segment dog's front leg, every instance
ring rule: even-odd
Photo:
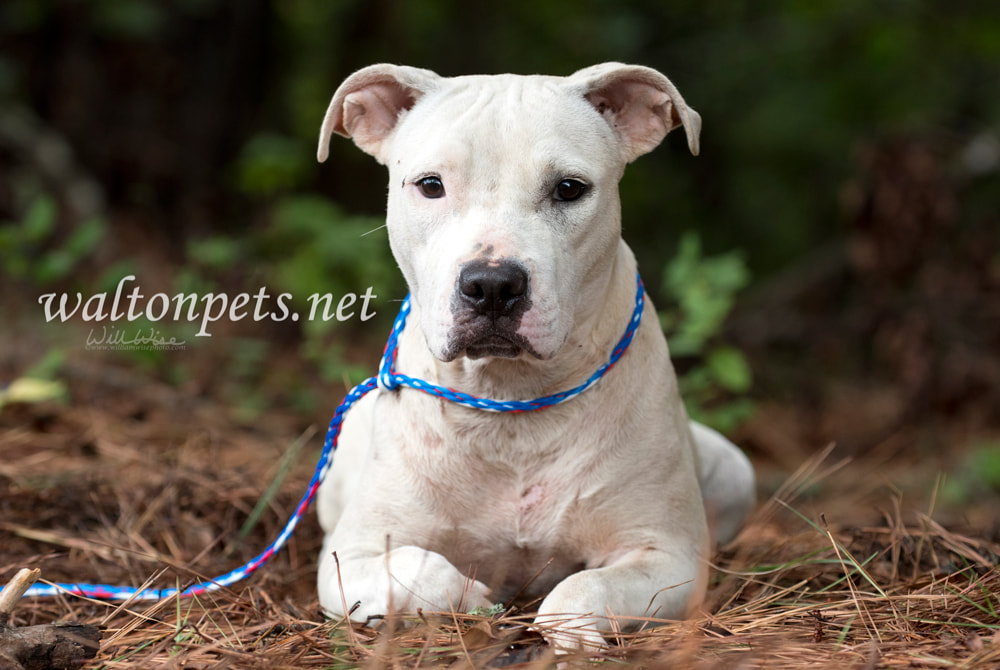
[[[321,606],[329,616],[342,616],[346,607],[353,621],[364,623],[370,619],[383,618],[393,612],[414,612],[419,608],[429,612],[463,612],[476,607],[488,607],[492,605],[487,587],[480,582],[464,575],[442,555],[413,546],[401,546],[382,554],[359,557],[348,554],[339,559],[326,541],[319,568],[318,585]]]
[[[699,603],[704,594],[707,576],[706,565],[697,551],[688,555],[651,548],[631,550],[606,566],[584,570],[573,574],[562,580],[542,602],[535,623],[549,642],[560,651],[584,650],[597,651],[607,647],[603,635],[634,628],[641,623],[640,618],[673,619],[685,617]]]

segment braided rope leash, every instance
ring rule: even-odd
[[[259,554],[243,565],[219,577],[183,588],[147,589],[99,584],[65,583],[36,584],[25,592],[24,597],[44,597],[65,593],[103,600],[157,600],[178,596],[192,596],[220,590],[244,579],[256,571],[282,549],[306,513],[320,485],[329,471],[333,454],[336,449],[343,420],[348,410],[368,393],[377,388],[391,391],[404,386],[471,408],[497,412],[520,412],[544,409],[576,397],[597,383],[617,362],[627,350],[640,323],[644,306],[644,287],[637,273],[635,307],[624,333],[605,364],[580,385],[568,390],[529,401],[498,401],[474,396],[395,372],[394,366],[398,348],[398,340],[411,309],[409,295],[404,301],[393,325],[376,377],[369,378],[352,389],[337,408],[332,418],[316,468],[306,491],[278,536]]]

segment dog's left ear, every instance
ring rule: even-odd
[[[570,81],[580,86],[582,93],[604,118],[620,138],[627,163],[657,147],[667,133],[680,125],[684,126],[691,154],[698,155],[701,124],[701,116],[686,104],[682,96],[666,76],[651,68],[617,63],[605,63],[580,70],[569,77]]]
[[[321,129],[317,153],[318,162],[324,162],[328,156],[330,138],[333,132],[353,139],[359,148],[373,156],[381,163],[385,164],[384,155],[385,141],[393,132],[402,114],[411,108],[422,96],[435,88],[441,79],[436,73],[428,70],[390,64],[377,64],[359,70],[346,79],[336,91],[327,110]]]

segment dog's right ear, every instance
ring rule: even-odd
[[[411,108],[425,94],[435,88],[441,80],[440,76],[429,70],[389,64],[377,64],[359,70],[346,79],[336,91],[327,110],[321,129],[317,154],[318,161],[323,162],[328,157],[330,136],[334,132],[353,139],[357,146],[384,164],[384,142],[395,128],[402,113]]]

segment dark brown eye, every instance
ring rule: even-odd
[[[564,179],[557,184],[553,196],[556,201],[574,201],[581,197],[585,192],[587,188],[586,184],[578,180],[572,179]]]
[[[428,176],[417,181],[416,184],[425,198],[434,199],[442,197],[445,193],[445,189],[440,178],[435,176]]]

